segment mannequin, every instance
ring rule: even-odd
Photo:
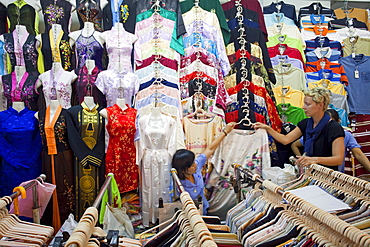
[[[59,106],[59,101],[57,100],[51,100],[50,103],[50,121],[52,121],[54,117],[55,113]],[[39,119],[38,116],[38,112],[36,112],[34,116],[38,119]]]
[[[12,108],[19,112],[23,110],[25,107],[25,106],[24,102],[18,101],[17,102],[13,102],[12,104]]]
[[[23,37],[23,35],[28,34],[28,32],[26,26],[22,25],[16,25],[15,28],[15,30],[13,30],[19,34],[19,37]],[[2,34],[0,37],[0,41],[4,42],[4,37]]]
[[[26,67],[24,66],[15,66],[14,71],[16,76],[17,86],[19,83],[26,71]]]
[[[84,102],[88,107],[91,111],[96,105],[94,101],[94,98],[91,96],[85,96],[84,98]]]
[[[149,125],[152,126],[158,127],[159,126],[163,127],[163,122],[161,116],[162,115],[161,111],[161,107],[154,107],[151,109],[151,113],[149,119]]]
[[[29,0],[25,1],[25,2],[34,8],[36,12],[40,12],[41,10],[41,6],[39,5],[39,1],[33,0]],[[11,1],[5,1],[7,6],[12,3],[16,1],[13,0],[9,0]],[[3,1],[2,1],[3,3],[5,2]]]
[[[127,106],[124,98],[118,98],[116,102],[116,103],[123,111],[127,109],[128,108]],[[108,114],[106,109],[103,109],[99,112],[104,118],[108,119]]]
[[[72,32],[69,34],[70,40],[70,45],[72,48],[80,34],[81,35],[85,37],[89,37],[89,36],[93,35],[98,42],[102,45],[106,42],[105,41],[103,34],[99,32],[95,32],[94,23],[90,22],[86,22],[84,23],[84,27],[83,29]]]
[[[93,70],[95,67],[95,61],[90,59],[87,59],[85,65],[88,70],[88,74],[91,75]]]

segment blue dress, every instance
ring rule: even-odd
[[[16,187],[22,182],[34,179],[40,175],[41,171],[41,158],[42,142],[38,126],[38,121],[34,116],[35,112],[26,108],[19,112],[11,108],[7,110],[0,112],[0,156],[2,160],[0,167],[0,197],[8,195],[12,193],[14,187]]]

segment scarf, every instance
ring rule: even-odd
[[[323,117],[315,128],[313,128],[313,121],[312,117],[308,119],[305,135],[304,150],[307,156],[311,156],[312,158],[313,153],[313,149],[315,141],[323,129],[330,120],[331,119],[329,115],[325,113]]]

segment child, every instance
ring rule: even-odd
[[[202,197],[203,205],[203,214],[205,215],[209,206],[208,202],[204,196],[204,184],[201,172],[202,168],[209,158],[214,152],[221,142],[232,130],[237,123],[232,122],[227,124],[218,137],[206,148],[202,154],[195,158],[195,154],[191,151],[184,149],[180,149],[176,151],[173,157],[172,162],[172,167],[176,169],[180,180],[184,188],[190,195],[193,200],[195,200],[200,196]]]

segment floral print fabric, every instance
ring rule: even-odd
[[[119,188],[120,194],[138,188],[138,167],[136,164],[136,149],[134,143],[136,128],[136,120],[137,110],[129,107],[123,110],[116,104],[106,109],[108,114],[108,123],[106,127],[109,134],[109,142],[106,157],[106,174],[113,173]]]

